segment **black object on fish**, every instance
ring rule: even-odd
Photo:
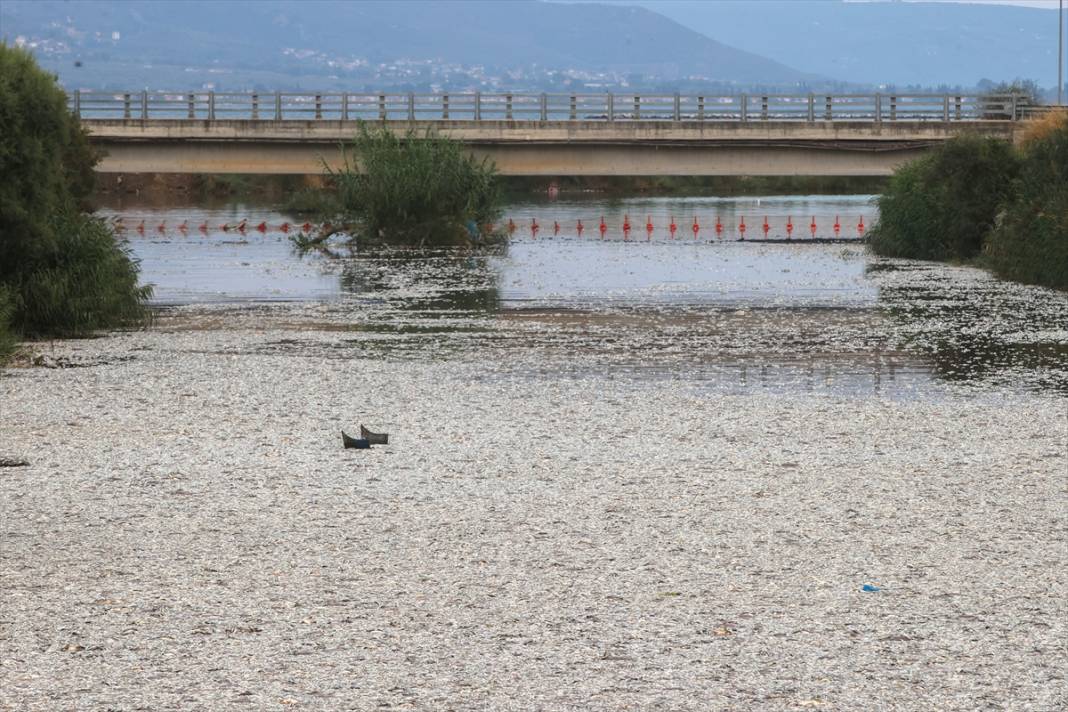
[[[368,439],[364,438],[359,439],[351,437],[342,431],[342,437],[344,448],[349,449],[369,449],[371,444]]]
[[[361,437],[365,439],[372,444],[381,444],[383,445],[388,444],[388,440],[389,436],[388,433],[375,433],[369,430],[361,424],[360,429]]]

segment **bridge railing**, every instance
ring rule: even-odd
[[[852,122],[1018,120],[1032,109],[1021,95],[898,94],[894,93],[830,95],[820,94],[739,94],[735,95],[508,93],[469,93],[399,94],[395,93],[193,92],[146,92],[77,91],[69,95],[71,109],[82,119],[177,120],[334,121],[360,120],[459,121],[794,122]]]

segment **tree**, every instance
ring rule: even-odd
[[[138,270],[127,249],[119,243],[106,223],[81,212],[93,186],[93,167],[98,159],[77,119],[68,111],[66,96],[53,77],[39,68],[29,52],[0,43],[0,315],[8,318],[0,323],[0,332],[12,327],[26,336],[59,336],[84,334],[95,329],[117,326],[144,319],[150,290],[137,284]]]

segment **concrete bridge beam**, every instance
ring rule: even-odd
[[[1002,121],[950,122],[872,122],[652,122],[646,123],[485,121],[481,122],[392,122],[384,123],[397,132],[435,130],[464,142],[475,155],[491,157],[502,175],[888,175],[897,166],[956,134],[968,132],[1011,139],[1015,124]],[[94,144],[108,152],[97,170],[107,173],[196,173],[313,174],[322,172],[323,161],[334,168],[341,163],[342,145],[356,132],[356,122],[322,121],[84,120]]]

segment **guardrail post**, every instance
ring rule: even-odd
[[[415,121],[415,106],[414,93],[409,92],[407,97],[407,101],[408,121]]]
[[[131,98],[129,93],[127,93],[123,95],[124,97],[124,118],[128,120],[131,116]]]
[[[347,91],[342,93],[341,106],[341,121],[348,121],[348,102],[349,96]]]
[[[681,121],[681,100],[680,95],[677,91],[674,95],[674,107],[673,117],[676,122]]]
[[[141,119],[144,120],[148,118],[148,94],[147,90],[142,90],[140,99],[141,107]]]
[[[548,118],[547,113],[547,97],[546,93],[541,93],[539,98],[540,114],[540,120],[543,122],[547,121]]]
[[[81,119],[80,100],[81,90],[75,91],[73,96],[74,102],[74,112],[77,117]]]
[[[943,121],[948,122],[949,120],[949,95],[944,93],[943,98]]]
[[[215,95],[214,91],[209,91],[208,96],[208,120],[215,120]]]
[[[195,113],[195,94],[189,93],[187,96],[187,119],[194,119],[196,114]]]
[[[897,121],[897,97],[893,95],[890,98],[890,121]]]
[[[698,120],[703,121],[705,117],[705,111],[704,96],[698,96]]]
[[[315,94],[315,119],[322,119],[322,96],[319,94]]]
[[[275,121],[281,121],[283,118],[282,97],[281,92],[275,92]]]
[[[747,122],[748,118],[748,95],[743,93],[739,96],[740,102],[740,120],[743,122]]]
[[[569,98],[569,119],[574,120],[577,118],[576,97],[573,93]]]
[[[259,116],[259,98],[257,93],[253,93],[251,96],[252,107],[251,112],[251,118],[254,120],[258,120]]]
[[[508,93],[510,94],[506,94],[506,120],[513,120],[512,102],[512,94]]]
[[[814,123],[815,119],[814,94],[810,92],[808,95],[807,110],[807,121],[810,123]]]
[[[1014,92],[1011,97],[1011,113],[1010,120],[1014,122],[1017,118],[1017,96]]]
[[[474,117],[475,121],[481,121],[481,92],[476,91],[474,101],[475,99],[474,110]]]
[[[385,95],[381,94],[378,96],[379,114],[379,118],[381,121],[385,121],[387,117],[386,104],[386,100]]]
[[[442,119],[446,121],[449,117],[449,94],[443,94],[442,103]]]
[[[768,118],[768,96],[761,96],[761,119],[765,122]]]
[[[825,96],[825,118],[828,122],[833,120],[833,111],[832,96]]]
[[[614,95],[610,93],[607,96],[607,120],[610,122],[614,122]]]
[[[959,96],[955,96],[955,120],[960,121],[962,117],[961,112],[961,108],[962,98]]]
[[[633,120],[639,120],[641,115],[640,104],[640,96],[636,95],[633,98],[633,105],[634,113]]]
[[[880,124],[882,120],[882,97],[881,93],[876,93],[875,98],[875,123]]]

